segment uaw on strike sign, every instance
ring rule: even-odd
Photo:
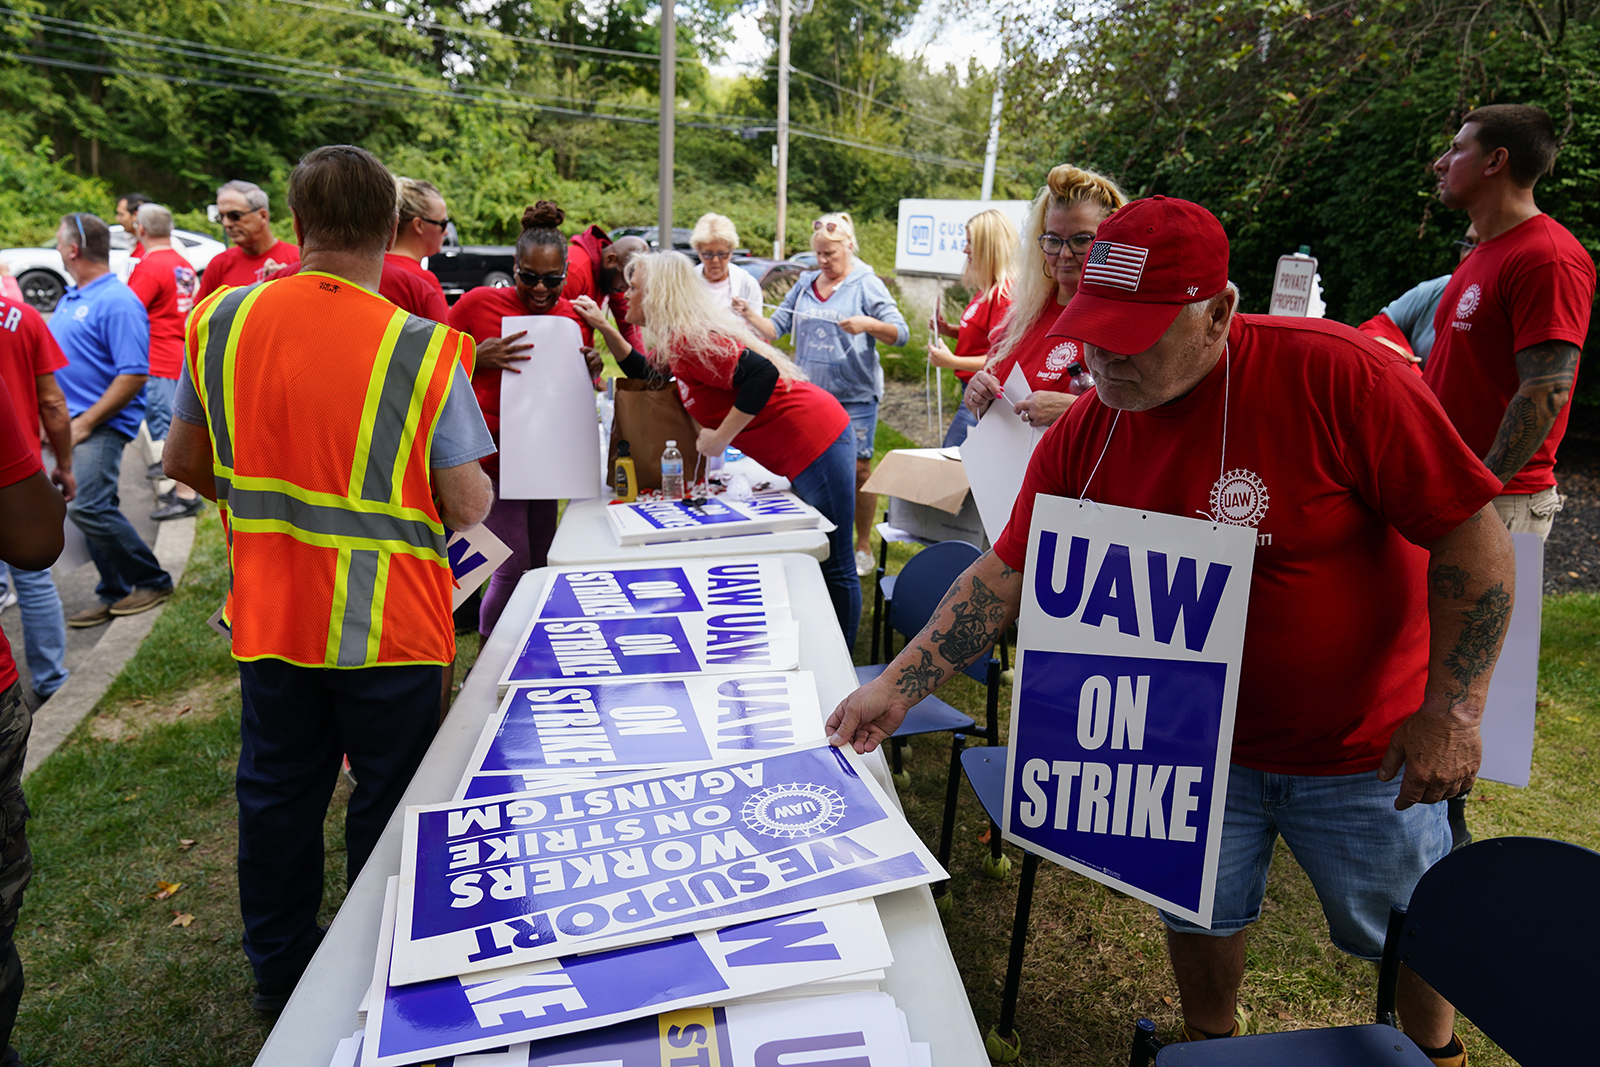
[[[1003,832],[1007,840],[1205,927],[1210,926],[1255,538],[1255,529],[1042,495],[1035,501],[1022,598]]]

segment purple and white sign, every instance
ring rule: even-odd
[[[1008,759],[1004,834],[1006,839],[1202,926],[1210,926],[1254,549],[1255,529],[1042,495],[1036,500],[1024,581]]]
[[[452,611],[458,609],[490,576],[511,554],[511,550],[484,525],[480,524],[460,531],[451,531],[446,543],[446,551],[456,585],[452,601]]]
[[[652,544],[800,529],[816,529],[824,520],[821,514],[788,492],[759,497],[751,501],[737,501],[716,497],[700,502],[663,500],[615,503],[605,508],[607,521],[620,546]]]
[[[798,625],[785,609],[733,608],[728,610],[684,615],[646,615],[618,618],[574,619],[535,619],[529,626],[500,679],[500,688],[563,681],[590,681],[608,678],[641,678],[692,674],[795,670],[799,659]]]
[[[597,787],[406,809],[397,936],[390,981],[406,984],[616,947],[873,896],[942,879],[945,873],[851,751],[819,747],[685,771],[642,774]]]
[[[543,788],[548,779],[603,770],[636,771],[672,764],[726,759],[812,746],[824,741],[823,720],[810,672],[773,672],[634,681],[615,681],[512,688],[486,724],[465,776],[457,799],[504,795]]]
[[[368,1014],[364,1067],[400,1067],[427,1060],[582,1031],[679,1008],[726,1001],[808,983],[879,970],[893,961],[875,906],[869,901],[855,902],[675,937],[645,945],[400,986],[389,985],[389,969],[398,893],[398,879],[390,879],[374,985],[383,990],[381,1002]]]
[[[679,614],[749,608],[787,609],[789,601],[782,561],[774,557],[750,557],[727,561],[688,561],[672,564],[607,568],[581,567],[552,569],[533,617],[537,619],[620,617],[655,614]]]

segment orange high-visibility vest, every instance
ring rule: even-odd
[[[196,308],[186,325],[186,356],[199,399],[208,413],[219,511],[225,529],[232,582],[224,610],[237,660],[276,658],[306,666],[337,668],[450,663],[456,651],[451,606],[454,583],[445,550],[446,535],[431,489],[428,450],[459,359],[470,367],[473,343],[457,331],[412,315],[343,278],[316,271],[279,280],[220,290]]]

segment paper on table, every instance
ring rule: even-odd
[[[1521,787],[1529,785],[1534,738],[1535,710],[1542,613],[1543,541],[1534,533],[1513,533],[1517,596],[1508,625],[1504,645],[1490,681],[1481,728],[1483,759],[1477,777]]]
[[[1014,367],[1004,386],[1004,396],[994,401],[960,447],[961,459],[986,535],[991,543],[997,541],[1011,515],[1012,508],[1020,491],[1030,456],[1038,438],[1034,430],[1015,413],[1014,405],[1032,395],[1021,367]]]
[[[602,464],[595,445],[597,420],[594,388],[581,354],[581,334],[577,322],[562,315],[510,316],[502,318],[502,336],[528,331],[519,343],[532,343],[529,361],[519,364],[522,373],[501,372],[500,494],[501,499],[586,499],[600,496]]]

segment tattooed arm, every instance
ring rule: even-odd
[[[1515,354],[1515,361],[1520,381],[1519,389],[1511,398],[1494,441],[1483,462],[1505,485],[1519,472],[1546,439],[1558,415],[1570,398],[1580,352],[1576,345],[1561,341],[1550,341],[1531,346]]]
[[[1395,807],[1402,810],[1416,803],[1435,803],[1472,787],[1482,756],[1479,728],[1490,678],[1498,656],[1513,604],[1515,568],[1511,540],[1491,503],[1443,538],[1427,546],[1430,556],[1427,574],[1431,636],[1428,679],[1421,708],[1397,727],[1377,775],[1381,781],[1391,781],[1404,764],[1404,781]]]
[[[1019,613],[1023,577],[990,552],[985,553],[954,582],[927,625],[877,678],[851,693],[826,720],[831,745],[852,744],[859,753],[869,752],[885,741],[902,722],[909,708],[933,692],[943,681],[984,654]]]

